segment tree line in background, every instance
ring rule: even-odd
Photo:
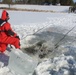
[[[14,0],[14,3],[13,0],[3,0],[3,3],[8,4],[31,4],[44,5],[58,5],[56,4],[65,5],[63,6],[67,5],[70,6],[68,5],[73,5],[74,4],[73,0]]]
[[[28,3],[33,4],[31,3],[36,4],[46,4],[46,2],[48,6],[50,4],[54,5],[58,4],[63,5],[73,5],[74,4],[73,0],[28,0]]]

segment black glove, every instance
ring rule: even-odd
[[[19,36],[14,37],[17,38],[20,40]]]

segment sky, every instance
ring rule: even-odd
[[[12,49],[8,48],[5,52],[4,54],[0,54],[0,75],[32,75],[33,72],[36,71],[37,75],[73,75],[71,74],[75,75],[76,73],[76,35],[76,27],[75,29],[76,23],[76,14],[72,13],[68,13],[68,6],[46,6],[30,5],[22,6],[16,5],[15,8],[23,7],[25,10],[25,8],[29,9],[33,9],[33,10],[37,9],[40,10],[36,12],[30,11],[15,11],[7,10],[10,16],[10,20],[9,21],[14,31],[17,32],[20,37],[21,41],[21,48],[25,48],[28,47],[33,46],[32,48],[36,47],[34,48],[39,51],[35,53],[35,55],[23,53],[23,52],[14,48]],[[44,53],[46,53],[46,57],[43,59],[41,59],[40,60],[39,55],[43,53],[39,50],[44,50]],[[45,41],[42,45],[41,49],[40,46],[37,46],[37,42],[41,42],[39,41]],[[57,42],[59,47],[56,49],[55,50],[55,45],[57,44]],[[65,40],[64,38],[60,43],[59,41],[65,36]],[[41,12],[43,11],[41,10],[49,10],[47,11]],[[2,11],[3,10],[0,10],[0,14]],[[49,55],[48,53],[49,51]],[[9,51],[10,50],[12,51]]]
[[[74,0],[72,1],[76,2],[76,0]]]

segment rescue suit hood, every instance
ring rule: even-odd
[[[7,11],[5,10],[3,10],[1,17],[1,19],[5,21],[9,19],[9,15]]]

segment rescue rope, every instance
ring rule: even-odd
[[[76,25],[70,29],[58,42],[53,46],[55,46],[53,50],[49,53],[51,53],[51,57],[55,51],[56,52],[58,51],[56,49],[60,46],[58,45],[67,35],[67,34],[71,32],[76,26]]]
[[[58,45],[67,35],[69,33],[76,27],[76,25],[68,31],[59,41],[55,44],[55,49],[59,47],[59,45]]]
[[[46,26],[43,27],[39,29],[35,32],[31,34],[27,35],[20,40],[22,40],[27,37],[31,35],[35,35],[35,34],[44,29],[47,27],[50,27],[46,25]]]

